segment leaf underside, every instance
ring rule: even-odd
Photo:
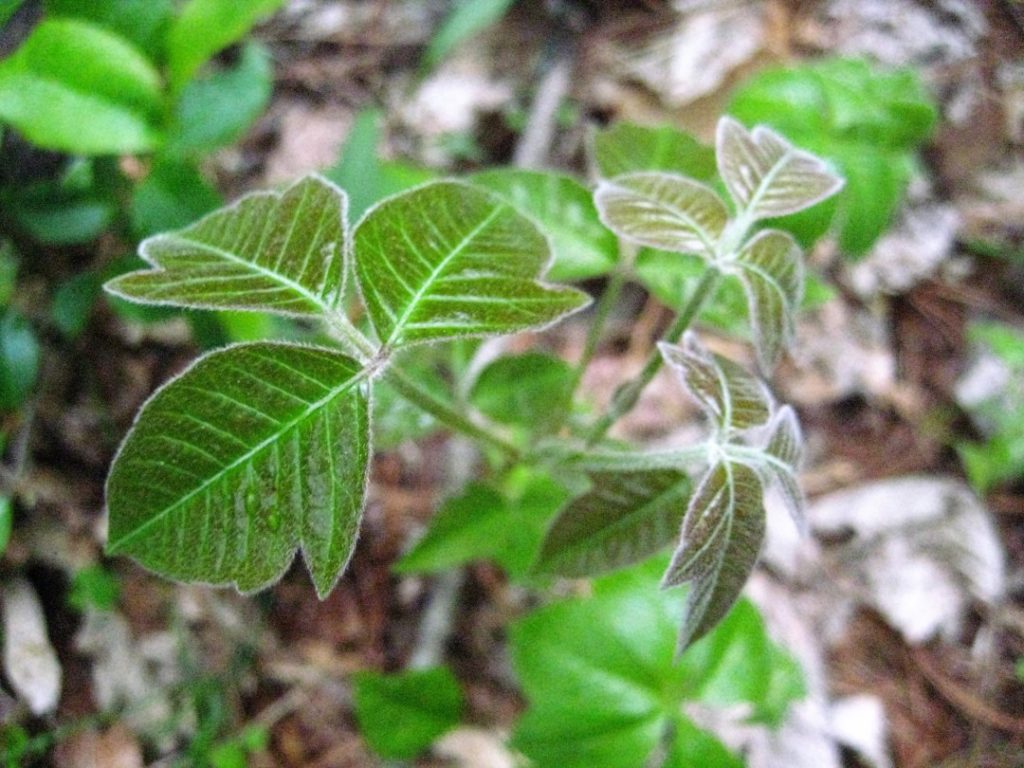
[[[790,515],[801,532],[805,534],[807,530],[806,511],[806,499],[796,477],[796,471],[799,467],[803,456],[803,441],[802,432],[795,412],[790,406],[784,405],[774,416],[768,427],[768,436],[764,450],[766,455],[776,460],[760,464],[762,479],[766,486],[774,485]]]
[[[125,275],[107,283],[107,290],[126,299],[147,304],[167,304],[212,309],[254,310],[289,315],[319,316],[334,310],[343,289],[346,194],[320,176],[307,176],[282,192],[257,192],[211,214],[185,229],[149,238],[140,245],[140,253],[154,268]]]
[[[547,533],[535,571],[574,577],[590,576],[634,563],[656,552],[676,539],[691,487],[688,476],[673,470],[651,470],[634,472],[592,472],[592,489],[569,503],[558,515]]]
[[[663,586],[668,587],[690,582],[678,644],[680,652],[703,636],[723,618],[737,599],[759,556],[765,533],[762,485],[754,471],[741,464],[722,462],[710,468],[693,495],[683,523],[681,541],[663,578]]]
[[[693,333],[687,332],[681,346],[659,343],[659,347],[666,362],[677,371],[684,385],[700,404],[719,430],[736,431],[763,424],[770,417],[772,398],[762,381],[734,362],[713,354],[706,350]]]
[[[716,144],[719,173],[738,206],[744,209],[751,220],[782,216],[801,211],[834,194],[842,187],[842,179],[831,172],[824,161],[812,154],[795,148],[781,136],[765,126],[757,126],[750,133],[733,118],[723,117],[718,124]]]
[[[659,172],[637,172],[599,182],[594,198],[602,220],[607,227],[622,237],[642,245],[675,252],[696,253],[713,259],[716,244],[728,220],[728,210],[716,193],[707,186],[678,175]]]
[[[736,257],[736,273],[747,296],[751,325],[759,364],[763,370],[771,370],[785,347],[791,342],[794,332],[795,315],[802,297],[804,280],[802,255],[799,246],[790,234],[777,230],[764,230],[755,236]]]
[[[320,597],[327,595],[346,564],[356,541],[363,500],[369,450],[368,395],[358,363],[333,350],[279,343],[255,343],[226,348],[204,357],[155,393],[144,406],[115,459],[106,487],[109,516],[108,553],[129,555],[159,574],[179,580],[234,585],[247,593],[278,580],[300,547]]]
[[[549,324],[588,303],[586,295],[573,289],[552,287],[538,281],[549,264],[550,252],[547,242],[535,226],[504,201],[480,189],[457,182],[435,182],[387,200],[369,211],[354,231],[356,273],[372,325],[386,348],[463,336],[498,335]]]

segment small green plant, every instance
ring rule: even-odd
[[[881,71],[862,59],[828,59],[818,62],[760,72],[734,93],[728,111],[746,123],[765,123],[834,164],[846,179],[846,188],[829,204],[773,223],[794,233],[805,244],[819,238],[834,222],[842,252],[852,258],[863,256],[889,225],[918,166],[917,152],[933,131],[938,110],[914,70]]]
[[[152,268],[113,279],[107,290],[132,301],[202,308],[265,311],[322,320],[341,348],[264,342],[237,345],[209,353],[155,394],[143,408],[114,461],[108,482],[109,552],[127,554],[167,577],[257,590],[275,582],[300,550],[320,596],[329,592],[351,555],[357,537],[371,451],[369,415],[372,392],[381,381],[447,426],[476,439],[499,467],[538,466],[568,489],[590,486],[565,504],[546,533],[534,572],[578,576],[629,565],[677,541],[664,584],[691,582],[679,647],[701,638],[729,610],[757,557],[764,531],[763,486],[778,485],[799,519],[801,498],[792,473],[800,455],[800,433],[792,409],[776,406],[759,380],[734,362],[711,355],[692,333],[678,344],[724,276],[737,279],[748,299],[759,363],[770,370],[790,336],[802,285],[801,250],[789,234],[756,226],[759,221],[805,209],[837,191],[842,183],[821,162],[764,127],[749,132],[728,117],[719,124],[716,155],[719,173],[734,202],[734,211],[708,186],[668,172],[628,173],[600,183],[594,197],[602,222],[628,242],[699,256],[706,264],[700,283],[637,378],[622,385],[606,411],[585,425],[565,423],[565,414],[541,421],[546,440],[517,443],[496,422],[506,415],[489,398],[492,421],[459,397],[441,397],[403,371],[404,352],[422,345],[545,327],[588,304],[588,297],[575,289],[542,282],[552,253],[542,231],[501,196],[455,181],[433,182],[387,199],[367,212],[349,235],[345,193],[319,177],[307,177],[281,193],[254,193],[182,230],[148,239],[139,249]],[[652,454],[615,449],[605,434],[632,406],[665,360],[708,413],[713,435],[703,445]],[[570,197],[562,221],[584,222],[587,209]],[[347,310],[359,295],[369,324],[359,328]],[[598,319],[608,312],[607,294],[596,309]]]
[[[366,671],[354,675],[354,709],[363,737],[380,756],[387,758],[413,758],[460,721],[464,704],[461,689],[451,671],[444,667],[434,667],[387,675]]]
[[[979,492],[984,493],[1001,484],[1021,479],[1024,475],[1024,370],[1024,332],[1005,324],[989,322],[975,324],[968,330],[972,342],[993,354],[1003,368],[1004,382],[999,391],[972,405],[970,412],[986,435],[983,442],[963,442],[957,446],[970,482]]]

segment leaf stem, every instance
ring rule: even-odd
[[[593,426],[587,435],[586,446],[591,447],[601,441],[613,424],[632,409],[638,400],[642,392],[660,369],[664,361],[656,346],[651,352],[643,368],[637,376],[617,389],[607,411]],[[677,343],[696,318],[706,301],[713,295],[721,277],[719,270],[713,266],[708,266],[696,287],[685,305],[664,335],[663,340],[669,343]]]
[[[388,367],[383,377],[402,397],[436,418],[453,430],[474,438],[502,452],[508,458],[517,462],[521,457],[521,450],[510,442],[456,410],[452,405],[439,398],[433,393],[421,387],[417,382],[395,367]]]

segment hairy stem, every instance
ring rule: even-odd
[[[659,350],[655,347],[651,352],[641,372],[632,380],[622,385],[614,394],[608,410],[593,426],[587,435],[586,444],[589,448],[601,441],[613,424],[633,408],[643,391],[664,364]],[[714,267],[708,267],[685,305],[664,335],[663,340],[670,343],[677,343],[696,318],[704,304],[714,293],[722,274]]]
[[[389,367],[383,375],[384,379],[404,398],[431,415],[453,430],[478,440],[485,444],[497,449],[514,462],[521,457],[521,452],[515,445],[484,427],[458,411],[451,405],[424,388],[397,368]]]

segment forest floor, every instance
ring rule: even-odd
[[[550,121],[551,135],[529,150],[543,165],[585,177],[587,131],[615,120],[674,124],[709,140],[734,84],[768,64],[835,55],[864,55],[917,70],[939,102],[941,120],[923,155],[922,173],[890,234],[860,263],[843,260],[826,240],[811,261],[838,290],[831,301],[800,318],[797,348],[776,374],[772,387],[800,413],[810,449],[801,480],[812,501],[810,541],[775,533],[749,589],[775,636],[811,669],[811,686],[826,701],[860,707],[826,734],[842,766],[1021,768],[1024,750],[1024,486],[1019,478],[974,497],[955,445],[982,435],[962,402],[963,381],[982,356],[967,336],[970,323],[991,318],[1024,329],[1024,6],[1016,2],[783,0],[721,5],[734,17],[727,22],[685,2],[566,2],[560,17],[535,0],[516,3],[504,20],[457,50],[424,80],[416,65],[441,17],[433,3],[293,1],[256,32],[274,55],[275,85],[272,106],[243,143],[214,157],[207,171],[229,197],[333,165],[360,109],[382,109],[382,155],[457,173],[512,162],[530,120]],[[11,448],[22,472],[14,531],[2,562],[3,576],[23,575],[39,596],[63,676],[57,714],[20,721],[45,746],[30,764],[66,767],[172,765],[185,744],[205,728],[218,738],[256,723],[270,735],[250,765],[354,768],[381,765],[355,727],[348,677],[356,669],[400,670],[423,639],[423,616],[437,589],[455,589],[456,603],[445,633],[444,655],[467,692],[466,725],[415,765],[493,768],[512,765],[502,741],[524,704],[508,666],[504,629],[529,600],[495,565],[466,566],[460,580],[394,575],[390,567],[426,525],[446,491],[443,433],[378,454],[359,545],[348,571],[328,598],[319,602],[298,564],[277,585],[254,597],[161,581],[126,559],[104,559],[104,478],[119,441],[145,397],[197,354],[185,324],[175,320],[140,330],[99,305],[74,347],[47,345],[39,390]],[[638,368],[671,314],[637,287],[615,313],[584,388],[595,402],[606,401],[617,382]],[[659,378],[617,433],[638,443],[658,439],[691,415]],[[91,620],[69,604],[70,574],[97,562],[117,578],[116,610]],[[547,346],[575,357],[585,335],[585,316],[546,332]],[[554,87],[560,107],[551,117],[534,108],[540,83]],[[130,701],[124,715],[108,715],[99,704],[115,688]],[[699,48],[692,20],[702,15],[709,39]],[[549,75],[563,61],[573,74],[559,85]],[[0,694],[3,716],[19,711],[9,694]],[[724,338],[717,344],[745,356],[742,345]],[[171,723],[175,728],[155,738],[153,723]]]

